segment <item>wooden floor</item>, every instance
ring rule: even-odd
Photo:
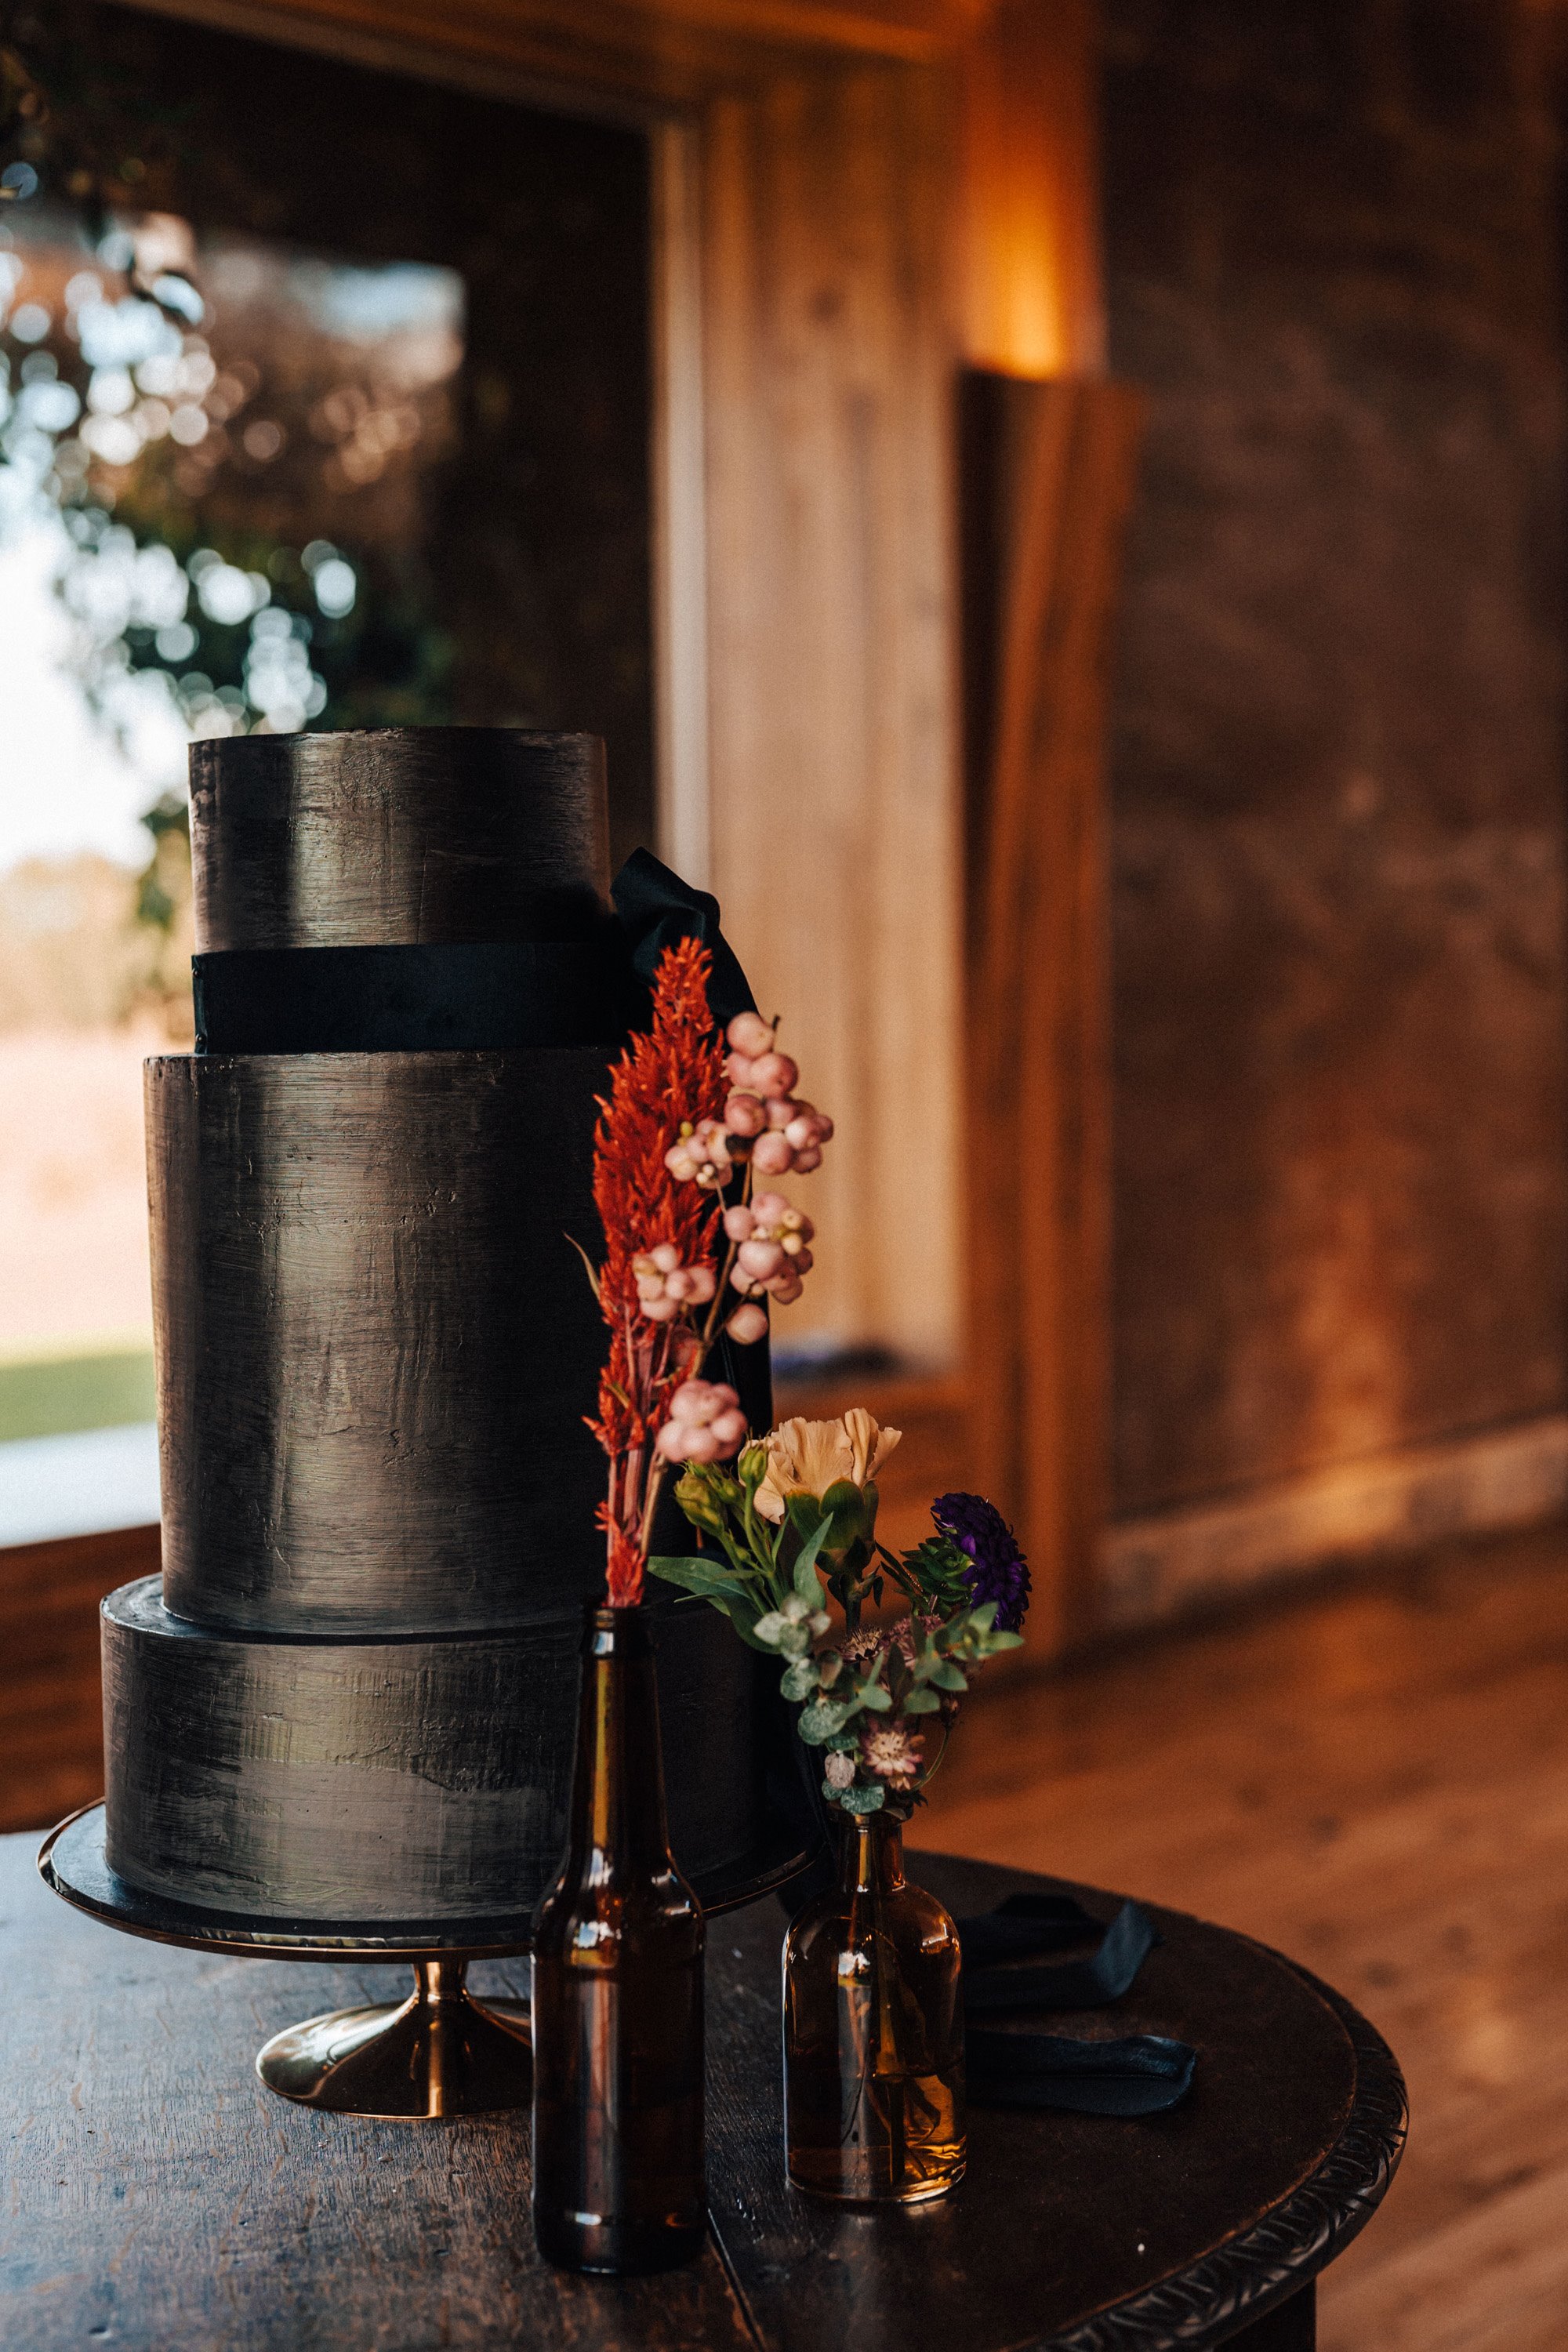
[[[1445,1550],[1032,1684],[975,1701],[914,1832],[917,1843],[1094,1882],[1206,1915],[1292,1953],[1344,1990],[1386,2034],[1406,2071],[1414,2116],[1408,2155],[1385,2207],[1322,2286],[1321,2352],[1564,2352],[1568,2345],[1568,1530]]]

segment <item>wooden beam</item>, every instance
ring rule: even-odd
[[[781,73],[811,69],[831,61],[920,64],[952,54],[988,17],[993,0],[453,0],[446,6],[437,0],[116,0],[120,4],[374,65],[405,66],[436,79],[494,87],[497,79],[545,103],[592,95],[654,105],[697,106],[719,96],[755,90]]]
[[[964,381],[962,422],[969,936],[967,1034],[970,1349],[975,1482],[1014,1518],[1037,1578],[1031,1649],[1060,1647],[1083,1634],[1095,1614],[1095,1552],[1106,1508],[1109,1244],[1109,1069],[1103,751],[1108,665],[1121,529],[1132,486],[1141,403],[1124,387],[1081,382],[1037,383],[975,373]]]

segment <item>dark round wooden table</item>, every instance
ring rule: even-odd
[[[781,2102],[773,2045],[775,1927],[744,1914],[717,1974],[727,2029],[718,2042],[713,2142],[735,2157],[711,2181],[716,2230],[764,2344],[793,2352],[826,2346],[952,2347],[955,2352],[1152,2352],[1233,2344],[1253,2352],[1309,2352],[1315,2340],[1315,2279],[1370,2220],[1403,2151],[1406,2113],[1403,2079],[1387,2044],[1348,2002],[1305,1970],[1242,1936],[1151,1906],[1161,1937],[1128,1997],[1110,2008],[1032,2021],[1080,2034],[1166,2033],[1199,2052],[1193,2090],[1177,2109],[1139,2120],[972,2106],[967,2177],[952,2196],[929,2206],[869,2215],[818,2204],[785,2188],[777,2157]],[[982,1864],[916,1852],[908,1866],[959,1916],[984,1911],[1015,1888],[1057,1885]],[[1109,1921],[1121,1898],[1071,1885],[1089,1911]]]
[[[0,1839],[0,1943],[7,1985],[0,2124],[12,2156],[0,2231],[0,2342],[11,2352],[105,2344],[131,2352],[429,2352],[439,2347],[700,2347],[712,2352],[1152,2352],[1235,2344],[1251,2352],[1305,2352],[1314,2340],[1314,2281],[1371,2217],[1397,2164],[1405,2128],[1404,2084],[1385,2043],[1346,2001],[1299,1968],[1242,1937],[1177,1914],[1155,1913],[1162,1937],[1129,1997],[1112,2008],[1052,2021],[1066,2032],[1173,2033],[1199,2049],[1193,2093],[1170,2114],[1131,2120],[982,2107],[971,2111],[969,2172],[953,2196],[919,2208],[874,2212],[816,2203],[786,2187],[781,2156],[778,1987],[782,1915],[773,1899],[710,1922],[710,2181],[715,2246],[686,2271],[650,2280],[599,2283],[550,2272],[537,2259],[529,2225],[526,2116],[392,2123],[320,2113],[272,2096],[253,2073],[257,2043],[307,2012],[385,1998],[403,1982],[395,1969],[236,1958],[131,1939],[58,1903],[36,1875],[33,1838]],[[920,1853],[910,1866],[962,1916],[1038,1879]],[[474,1971],[479,1995],[526,1990],[526,1964],[494,1962]],[[1117,1898],[1073,1888],[1106,1918]]]

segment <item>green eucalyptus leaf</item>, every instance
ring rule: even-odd
[[[960,1667],[950,1660],[941,1660],[930,1669],[929,1680],[942,1689],[953,1692],[963,1692],[968,1688],[967,1679]]]
[[[829,1736],[821,1744],[827,1751],[850,1752],[856,1750],[860,1743],[854,1733],[845,1730]]]
[[[893,1702],[890,1695],[879,1683],[868,1681],[857,1685],[856,1696],[859,1704],[877,1712],[886,1712],[891,1709]]]
[[[818,1662],[806,1656],[794,1661],[784,1670],[781,1683],[781,1690],[784,1699],[795,1702],[808,1698],[819,1685]]]
[[[755,1638],[766,1646],[776,1648],[783,1647],[786,1636],[795,1630],[777,1610],[767,1612],[758,1618],[752,1629]]]
[[[911,1692],[903,1701],[901,1713],[908,1716],[936,1712],[940,1709],[941,1702],[936,1694],[929,1689],[918,1689]]]
[[[819,1699],[804,1709],[797,1722],[799,1736],[808,1745],[821,1746],[835,1734],[840,1732],[855,1710],[855,1703]]]
[[[778,1654],[772,1645],[758,1640],[755,1635],[755,1628],[760,1617],[755,1604],[742,1597],[730,1601],[717,1600],[714,1604],[726,1613],[742,1639],[753,1649],[776,1659]]]
[[[868,1786],[853,1786],[837,1795],[837,1801],[843,1811],[852,1815],[866,1815],[880,1810],[885,1802],[886,1791],[880,1784]]]

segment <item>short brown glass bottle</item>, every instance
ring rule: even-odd
[[[784,1958],[786,2158],[789,2178],[800,2189],[847,2200],[914,2202],[942,2195],[963,2177],[965,2161],[961,1953],[955,1924],[939,1901],[904,1877],[900,1823],[882,1811],[845,1820],[840,1884],[810,1904],[788,1931]]]
[[[618,2273],[657,2271],[691,2257],[702,2245],[706,2226],[703,2141],[703,1922],[700,1905],[669,1853],[651,1633],[640,1609],[594,1609],[586,1630],[567,1859],[537,1913],[533,1963],[533,2224],[544,2258],[569,2270]]]

